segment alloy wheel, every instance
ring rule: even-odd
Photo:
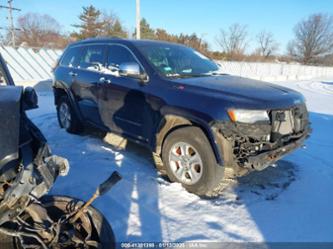
[[[59,117],[62,127],[66,129],[69,129],[71,124],[71,115],[70,110],[68,104],[63,102],[60,106],[59,109]]]
[[[180,182],[188,185],[192,185],[196,183],[201,179],[203,171],[203,165],[201,157],[197,150],[191,145],[185,142],[178,142],[172,146],[169,155],[169,164],[172,172],[178,180]]]

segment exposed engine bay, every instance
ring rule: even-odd
[[[226,165],[236,165],[249,171],[254,170],[262,170],[271,165],[278,160],[284,155],[303,145],[304,140],[309,136],[310,130],[308,114],[306,107],[303,103],[302,105],[297,105],[289,109],[281,110],[273,110],[269,111],[270,122],[258,122],[253,124],[237,123],[228,122],[216,124],[215,128],[222,136],[220,143],[222,148],[232,152],[233,158],[225,158]]]

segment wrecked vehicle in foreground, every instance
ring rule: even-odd
[[[97,210],[90,205],[93,200],[108,191],[121,178],[115,171],[108,180],[100,185],[93,197],[86,203],[71,197],[61,196],[45,196],[59,176],[65,176],[70,168],[66,159],[52,155],[44,137],[39,130],[28,118],[24,111],[37,107],[37,95],[32,88],[24,89],[15,85],[0,54],[0,177],[0,249],[17,248],[70,249],[74,248],[105,249],[114,248],[115,244],[114,235],[111,227],[104,216]]]

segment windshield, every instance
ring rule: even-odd
[[[167,77],[195,77],[208,76],[218,72],[219,68],[214,62],[205,56],[193,49],[183,46],[171,44],[163,44],[161,43],[151,44],[152,43],[138,46],[138,48],[144,56],[155,69],[161,74]]]

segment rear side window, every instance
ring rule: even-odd
[[[78,68],[85,69],[95,71],[99,71],[103,68],[105,60],[104,61],[105,55],[105,46],[101,45],[94,45],[92,46],[87,46],[83,48],[82,53],[79,64]]]
[[[80,57],[81,48],[79,47],[73,47],[66,50],[66,51],[60,63],[61,66],[73,67],[77,67]]]

